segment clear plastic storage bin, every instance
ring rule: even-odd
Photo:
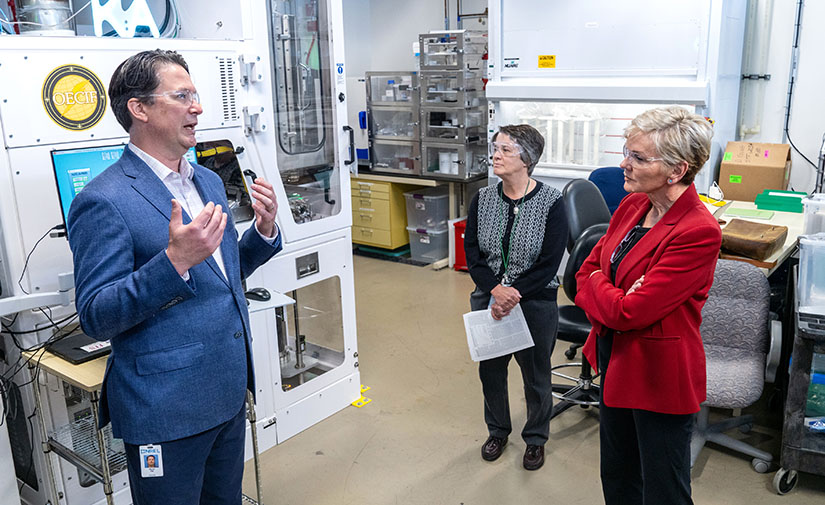
[[[372,107],[370,117],[370,132],[373,139],[407,140],[418,141],[420,136],[419,131],[419,118],[417,110],[407,107]]]
[[[449,201],[448,188],[444,187],[435,187],[433,188],[426,188],[404,193],[406,203],[408,230],[415,229],[419,229],[442,230],[447,228],[447,222],[449,215],[448,205]]]
[[[446,228],[437,230],[408,226],[409,238],[411,255],[411,259],[428,263],[431,263],[447,257],[448,253],[448,232]]]
[[[420,149],[420,144],[417,142],[410,142],[390,140],[381,140],[375,139],[370,147],[372,163],[372,171],[382,173],[398,173],[406,175],[420,175],[421,171],[420,162],[421,158]]]
[[[825,232],[812,235],[800,237],[798,297],[798,311],[804,314],[825,315]]]
[[[803,234],[807,235],[825,232],[825,194],[821,193],[816,193],[809,198],[803,199],[804,213],[803,230]]]

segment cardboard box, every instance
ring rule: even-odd
[[[739,142],[728,142],[721,165],[718,184],[724,192],[724,198],[743,201],[754,201],[757,195],[768,189],[786,190],[788,184],[791,164],[790,155],[790,146],[786,144]]]

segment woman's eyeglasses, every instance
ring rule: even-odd
[[[166,97],[170,97],[177,102],[187,107],[191,105],[194,102],[201,103],[200,98],[198,93],[187,89],[180,89],[182,90],[169,91],[161,93],[153,93],[146,96],[158,97],[162,96]]]
[[[653,157],[647,158],[644,157],[639,153],[635,151],[630,151],[625,144],[623,147],[623,154],[625,159],[630,159],[632,165],[643,165],[647,163],[651,163],[657,161],[663,161],[663,158],[657,158]]]
[[[633,239],[638,231],[641,227],[640,225],[636,225],[632,228],[631,228],[622,240],[616,247],[611,255],[610,260],[611,265],[619,258],[625,255],[628,251],[631,246]]]
[[[522,147],[516,143],[494,142],[490,142],[488,145],[488,153],[491,158],[495,155],[496,151],[500,152],[504,157],[514,157],[519,156],[524,152]]]

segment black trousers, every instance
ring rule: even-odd
[[[520,304],[535,345],[515,353],[479,362],[479,374],[482,384],[484,399],[484,415],[490,436],[506,438],[512,431],[509,406],[509,398],[507,377],[509,360],[514,356],[521,370],[527,408],[527,420],[521,434],[527,445],[544,445],[548,439],[550,416],[552,412],[551,355],[555,343],[558,321],[558,309],[555,300],[522,300]],[[470,302],[473,310],[485,310],[488,303],[473,297]]]
[[[606,505],[692,505],[690,481],[690,443],[694,421],[694,414],[682,415],[664,414],[644,410],[608,407],[600,400],[600,424],[601,480]]]

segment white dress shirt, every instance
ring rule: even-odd
[[[180,157],[179,172],[172,171],[162,163],[140,149],[130,142],[127,147],[146,163],[187,213],[192,220],[204,209],[205,205],[193,182],[194,169],[185,157]],[[226,272],[220,246],[213,252],[212,256],[226,279]],[[279,234],[276,226],[274,237],[270,238],[260,233],[256,226],[256,232],[268,243],[272,244]],[[189,278],[188,271],[181,276],[186,282]],[[230,209],[223,209],[225,213]]]

